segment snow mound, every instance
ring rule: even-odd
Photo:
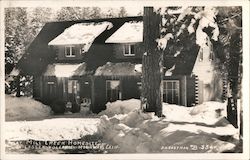
[[[128,100],[123,100],[125,101],[118,100],[112,103],[108,102],[106,105],[106,107],[107,109],[99,113],[99,115],[106,115],[110,117],[115,115],[116,114],[126,114],[136,109],[139,109],[140,105],[140,100],[136,99],[130,99]]]
[[[220,118],[226,117],[226,103],[216,102],[211,101],[209,102],[205,102],[202,104],[192,107],[187,107],[175,105],[164,103],[163,106],[163,114],[166,115],[166,119],[170,121],[183,122],[187,122],[194,123],[192,122],[203,123],[208,125],[212,125],[218,122]]]
[[[29,97],[22,97],[18,98],[7,95],[5,97],[5,109],[6,113],[5,115],[6,121],[10,121],[27,120],[31,120],[45,118],[51,115],[52,112],[49,106],[47,106]]]
[[[179,122],[191,122],[189,123],[196,122],[203,123],[208,125],[212,125],[218,122],[220,118],[225,117],[226,115],[226,103],[216,102],[211,102],[205,102],[202,104],[198,105],[194,107],[188,107],[171,104],[165,103],[163,103],[163,113],[166,117],[165,120]],[[108,102],[106,105],[107,109],[99,113],[99,115],[106,115],[109,117],[111,117],[117,114],[128,114],[132,111],[137,110],[140,108],[140,100],[136,99],[131,99],[127,100],[123,100],[125,101],[118,100],[112,103]]]
[[[187,152],[202,153],[218,153],[233,150],[237,143],[236,138],[238,134],[238,130],[233,127],[222,115],[218,113],[217,109],[221,109],[224,108],[223,103],[215,102],[207,102],[196,107],[186,107],[174,105],[170,105],[165,103],[163,105],[163,112],[167,117],[161,118],[154,116],[154,113],[144,113],[139,109],[140,101],[131,99],[133,100],[119,101],[107,104],[107,110],[102,112],[103,115],[100,119],[100,124],[98,127],[98,133],[102,135],[104,139],[118,145],[120,153],[183,153]],[[227,140],[224,139],[228,136]]]

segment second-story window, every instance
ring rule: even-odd
[[[75,57],[76,55],[75,51],[75,47],[71,46],[66,46],[65,49],[65,56],[68,57]]]
[[[124,56],[135,56],[135,52],[134,45],[130,44],[125,44],[123,47],[123,52]]]

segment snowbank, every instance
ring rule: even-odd
[[[118,100],[112,103],[108,102],[106,105],[106,107],[107,109],[99,113],[99,115],[106,115],[110,117],[115,115],[116,114],[126,114],[136,109],[139,109],[140,105],[140,100],[136,99],[131,99],[129,100],[123,100],[125,101]]]
[[[18,98],[7,95],[5,97],[5,109],[6,113],[5,115],[6,121],[10,121],[27,120],[31,120],[44,118],[50,116],[52,112],[50,108],[50,107],[47,106],[31,98],[27,97],[22,97]]]
[[[163,107],[163,111],[166,116],[165,118],[159,118],[153,115],[155,113],[143,113],[138,109],[140,105],[139,100],[129,100],[125,101],[115,101],[117,102],[107,104],[107,110],[102,112],[102,114],[108,114],[102,116],[100,119],[100,124],[98,127],[98,133],[102,135],[107,140],[119,145],[120,149],[119,152],[124,153],[171,153],[183,153],[187,152],[212,153],[222,152],[231,150],[236,146],[237,140],[234,138],[237,136],[238,132],[223,116],[217,109],[221,109],[224,108],[224,104],[216,102],[208,102],[198,106],[189,108],[180,106],[164,104]],[[227,136],[227,141],[223,140]]]
[[[166,115],[166,119],[171,120],[169,121],[186,122],[191,122],[189,123],[196,122],[203,123],[208,125],[212,125],[216,123],[218,120],[219,119],[223,117],[226,117],[226,103],[224,103],[209,101],[211,102],[205,102],[202,104],[198,105],[194,107],[187,107],[175,105],[172,105],[164,103],[163,106],[163,114]]]

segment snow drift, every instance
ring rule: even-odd
[[[155,113],[144,113],[139,110],[140,103],[139,100],[131,99],[133,100],[119,101],[107,104],[107,110],[103,111],[102,114],[108,114],[102,116],[100,119],[100,124],[98,127],[98,133],[102,135],[107,140],[119,145],[120,149],[119,152],[124,153],[183,153],[188,152],[211,153],[225,152],[233,149],[236,145],[238,131],[230,124],[227,121],[223,116],[223,112],[225,104],[217,102],[207,102],[198,106],[189,108],[175,105],[163,104],[163,111],[166,116],[165,118],[159,118],[153,115]],[[226,136],[227,141],[224,141]]]
[[[106,107],[107,109],[99,113],[99,115],[106,115],[110,117],[115,115],[116,114],[126,114],[136,109],[139,109],[140,105],[140,100],[136,99],[131,99],[129,100],[123,100],[125,101],[118,100],[112,103],[108,102],[106,105]]]
[[[18,98],[7,95],[5,97],[5,110],[6,112],[5,117],[6,121],[10,121],[27,120],[32,120],[44,118],[50,116],[52,112],[49,106],[47,106],[29,97],[22,97]]]

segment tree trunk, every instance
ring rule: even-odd
[[[16,85],[17,89],[16,93],[16,97],[20,97],[21,96],[20,91],[21,93],[20,80],[20,75],[17,76]]]
[[[144,112],[154,112],[158,116],[162,116],[162,102],[161,93],[162,65],[163,54],[162,52],[158,50],[157,45],[156,39],[160,37],[160,15],[156,13],[153,11],[153,7],[145,7],[144,9],[143,24],[143,36],[145,51],[142,58],[142,95],[141,104]]]
[[[229,122],[236,128],[238,128],[238,121],[237,116],[238,118],[237,111],[237,106],[238,92],[240,83],[239,78],[240,80],[239,73],[240,55],[240,44],[239,46],[240,40],[238,36],[239,35],[238,31],[231,36],[230,45],[229,63],[228,64],[229,71],[228,75],[229,81],[229,94],[227,109],[227,117]]]

